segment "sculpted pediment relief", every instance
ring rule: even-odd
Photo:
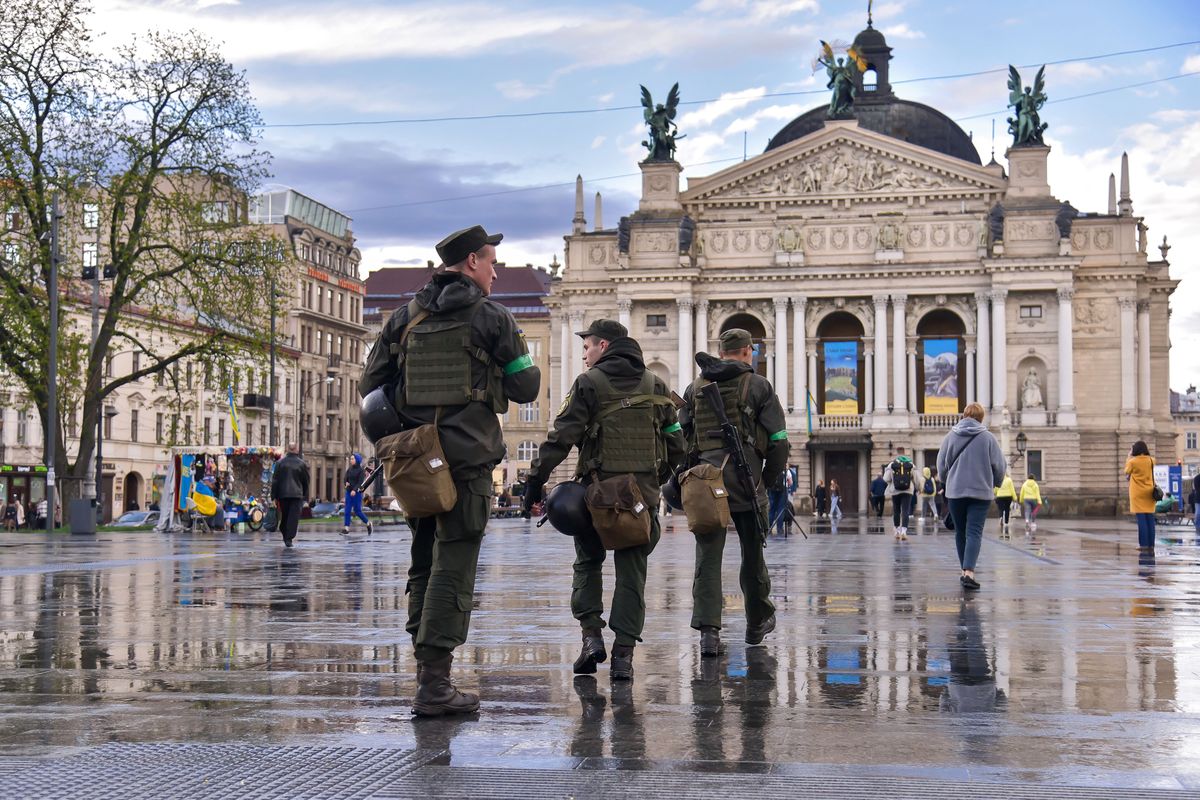
[[[782,161],[754,168],[752,161],[710,186],[700,186],[684,200],[739,199],[780,200],[857,195],[893,196],[926,190],[951,190],[984,191],[999,188],[999,184],[984,177],[978,178],[933,164],[923,164],[913,158],[846,139],[840,139],[810,148]]]

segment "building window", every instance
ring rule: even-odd
[[[113,377],[113,356],[110,354],[106,356],[105,363],[105,377]]]
[[[284,432],[284,439],[283,441],[285,449],[291,443],[291,431],[290,427],[285,427]]]
[[[130,432],[129,441],[134,442],[139,442],[139,411],[135,409],[130,411]]]
[[[211,444],[211,420],[209,417],[205,417],[203,421],[203,436],[202,441],[205,446]]]
[[[526,342],[530,356],[536,361],[540,359],[541,353],[541,340],[536,339],[532,340],[527,340]]]
[[[164,443],[164,415],[161,413],[157,413],[155,423],[155,442],[160,445]]]
[[[112,421],[115,415],[110,415],[104,414],[104,437],[111,440],[113,438],[112,427]]]
[[[184,441],[190,444],[192,440],[192,415],[185,415],[184,432]]]
[[[1186,432],[1186,449],[1197,449],[1197,442],[1198,434],[1194,431]]]
[[[82,243],[82,267],[96,269],[98,262],[98,244],[94,242]]]
[[[254,426],[251,424],[247,424],[245,427],[245,441],[244,443],[248,446],[253,445],[253,434]]]
[[[538,456],[538,442],[531,440],[523,440],[518,447],[518,460],[523,461],[531,461]]]
[[[292,377],[287,377],[285,384],[285,391],[283,399],[284,403],[291,403],[292,387]]]
[[[1021,305],[1019,311],[1019,317],[1022,319],[1042,319],[1042,305]]]
[[[1028,450],[1026,454],[1028,468],[1027,471],[1028,476],[1032,477],[1036,480],[1041,481],[1043,473],[1043,462],[1041,450]]]
[[[521,403],[520,408],[519,418],[522,423],[534,423],[539,421],[540,415],[540,407],[539,402]]]
[[[99,223],[99,206],[95,203],[83,203],[83,209],[82,220],[83,228],[87,230],[97,230]]]
[[[138,372],[140,369],[140,353],[136,352],[132,354],[132,372]]]
[[[186,363],[186,388],[190,391],[193,387],[193,366],[191,362]],[[176,382],[178,380],[176,376]],[[177,377],[177,370],[176,375]]]
[[[15,265],[19,263],[21,259],[21,250],[19,245],[15,243],[10,242],[4,244],[4,258],[7,263]]]
[[[26,444],[28,435],[28,413],[24,410],[18,410],[17,415],[17,421],[16,438],[17,444],[21,445]]]
[[[646,317],[646,328],[667,328],[667,315],[663,314],[648,314]]]
[[[204,203],[202,207],[202,217],[204,222],[211,224],[229,222],[229,204],[224,201],[213,201]]]
[[[267,426],[264,424],[259,426],[260,434],[260,440],[263,444],[267,445],[271,445],[272,443],[268,441],[267,432]]]
[[[217,444],[222,447],[225,443],[224,441],[225,431],[225,421],[223,417],[217,420]]]

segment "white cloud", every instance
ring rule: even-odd
[[[924,32],[911,29],[907,23],[901,23],[890,26],[881,29],[885,36],[895,39],[920,39],[925,38]]]
[[[495,86],[505,98],[515,100],[527,100],[545,94],[553,88],[553,80],[542,84],[529,84],[517,79],[498,82]]]
[[[748,116],[736,118],[728,124],[724,131],[724,135],[731,136],[745,132],[754,132],[762,121],[784,122],[792,120],[810,108],[811,104],[791,104],[787,105],[774,105],[759,109]]]
[[[597,135],[593,140],[591,144],[591,149],[595,150],[601,147],[605,142],[607,137],[603,135]]]
[[[1180,72],[1185,73],[1200,71],[1200,53],[1196,53],[1188,56],[1181,67]]]
[[[366,113],[386,113],[395,114],[410,111],[411,107],[400,101],[401,92],[382,92],[357,89],[347,84],[338,84],[286,82],[280,83],[262,79],[251,82],[251,92],[259,108],[300,107],[344,108]]]
[[[766,93],[765,87],[755,87],[748,89],[724,93],[719,98],[681,116],[678,121],[679,126],[686,131],[691,129],[709,126],[722,117],[746,106]]]
[[[596,97],[596,102],[599,104],[605,105],[613,101],[615,97],[615,92],[608,92],[603,94]]]

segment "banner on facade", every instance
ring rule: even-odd
[[[958,369],[958,339],[924,339],[923,343],[924,347],[924,411],[928,414],[959,414]]]
[[[831,341],[824,343],[824,357],[825,397],[824,414],[859,414],[858,396],[858,342]]]

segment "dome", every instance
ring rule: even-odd
[[[855,103],[854,114],[860,127],[903,141],[976,164],[983,163],[970,137],[951,119],[939,111],[921,103],[897,98],[893,95],[879,102]],[[799,116],[779,131],[767,144],[767,152],[821,129],[826,121],[827,106],[822,105]]]

